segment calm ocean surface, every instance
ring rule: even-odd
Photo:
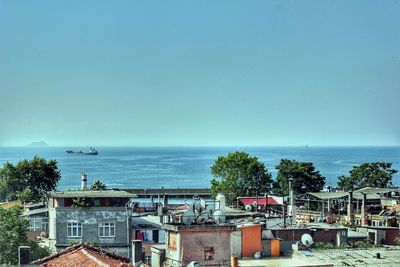
[[[8,161],[15,163],[22,159],[29,159],[36,155],[50,159],[56,159],[62,176],[58,189],[77,188],[80,184],[80,171],[85,170],[88,174],[89,183],[96,179],[102,180],[110,187],[133,188],[158,188],[162,186],[166,188],[203,188],[210,187],[209,181],[212,177],[210,167],[218,156],[237,150],[245,151],[260,158],[275,178],[277,172],[275,168],[281,158],[294,159],[300,161],[311,161],[326,179],[328,185],[336,185],[337,177],[341,175],[346,175],[353,166],[365,162],[381,161],[392,162],[394,168],[400,170],[400,147],[267,147],[225,147],[221,148],[213,147],[164,147],[160,148],[116,147],[95,147],[99,152],[98,156],[68,155],[65,151],[71,147],[52,147],[44,148],[22,147],[0,147],[0,165]],[[395,185],[400,185],[400,175],[396,174],[394,178]]]

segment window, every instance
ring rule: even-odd
[[[205,247],[204,250],[204,259],[207,260],[214,260],[214,254],[215,252],[213,247]]]
[[[110,222],[107,222],[99,224],[99,237],[115,237],[115,223]]]
[[[68,229],[67,233],[68,237],[82,237],[82,224],[78,222],[69,222],[67,228]]]
[[[29,217],[29,231],[47,231],[48,229],[48,218],[35,217],[31,217],[30,219]]]

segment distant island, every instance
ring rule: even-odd
[[[27,146],[32,147],[48,147],[49,145],[44,141],[35,141],[37,142],[33,142],[27,145]]]

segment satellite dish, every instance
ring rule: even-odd
[[[312,238],[311,235],[307,234],[303,234],[301,237],[301,240],[302,244],[306,246],[307,247],[309,247],[314,243]]]
[[[207,205],[206,206],[205,210],[206,214],[207,214],[211,216],[215,210],[215,206],[213,204],[209,204]]]
[[[215,210],[213,214],[213,218],[215,223],[218,224],[224,223],[225,221],[225,215],[223,211],[221,210]]]
[[[195,214],[194,213],[192,210],[188,210],[186,211],[182,214],[181,219],[182,223],[186,224],[184,225],[189,225],[193,222],[195,218]]]
[[[248,211],[252,211],[253,207],[252,206],[248,204],[249,205],[245,205],[245,210]]]

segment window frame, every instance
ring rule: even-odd
[[[67,237],[70,238],[81,238],[82,236],[83,226],[81,222],[77,221],[69,221],[71,222],[67,222]],[[75,228],[76,230],[76,235],[73,235],[74,231]]]
[[[28,226],[29,231],[36,232],[44,231],[48,231],[48,218],[40,217],[30,217],[29,219],[28,217],[29,224],[29,228]]]
[[[101,238],[114,238],[115,236],[115,232],[116,226],[115,222],[102,222],[98,224],[98,237]],[[109,229],[108,230],[109,235],[105,235],[106,231],[105,229]],[[111,228],[113,231],[113,235],[111,235]],[[103,230],[103,235],[101,235],[101,233]]]

